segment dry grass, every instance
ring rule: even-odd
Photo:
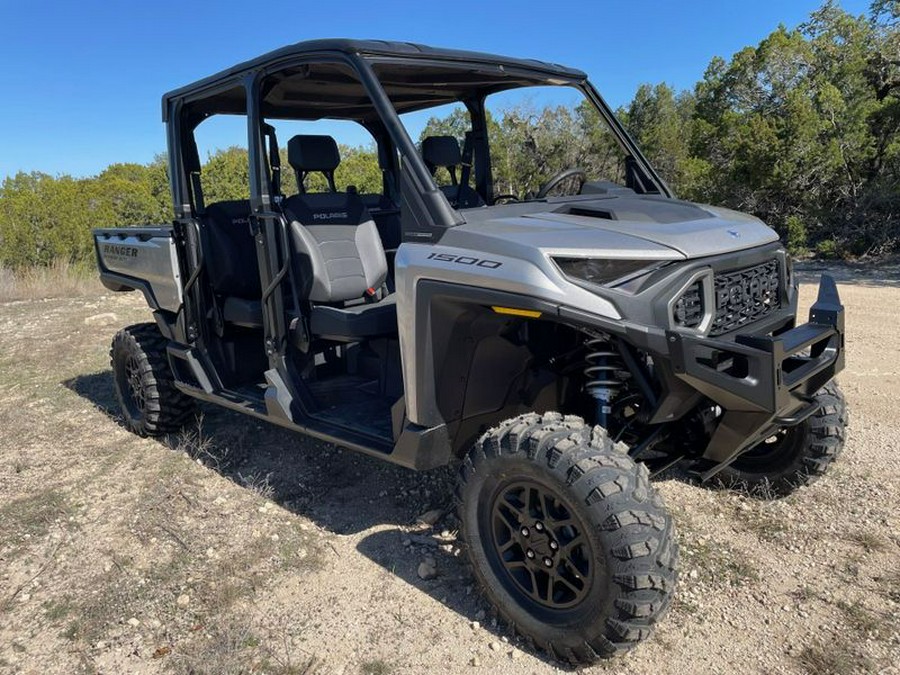
[[[863,672],[871,672],[873,665],[870,659],[856,652],[851,645],[838,641],[832,641],[820,645],[808,646],[803,649],[797,659],[801,666],[811,675],[851,675]]]
[[[50,489],[16,499],[0,507],[0,551],[4,551],[7,556],[14,556],[20,549],[29,545],[30,541],[43,537],[54,523],[62,523],[69,525],[66,521],[71,509],[64,495],[54,489]]]
[[[900,604],[900,569],[888,572],[885,576],[876,579],[880,584],[880,593],[889,600],[894,603]]]
[[[863,548],[867,553],[884,551],[888,548],[889,544],[883,537],[873,532],[863,530],[859,530],[850,535],[849,540]]]
[[[90,267],[72,265],[66,261],[57,261],[48,266],[36,267],[20,271],[14,271],[8,268],[0,267],[0,302],[44,299],[58,297],[75,297],[98,294],[102,289],[96,271]]]
[[[759,571],[753,562],[732,546],[720,540],[704,539],[682,535],[681,552],[683,569],[698,569],[706,581],[737,587],[757,583],[760,579]]]
[[[882,627],[885,622],[878,614],[865,607],[859,600],[853,602],[849,602],[842,600],[837,600],[836,606],[842,613],[845,621],[850,627],[864,636],[870,634],[877,633]]]
[[[670,501],[669,506],[679,527],[678,532],[681,558],[679,564],[683,591],[675,596],[672,614],[687,625],[695,625],[704,621],[709,611],[706,598],[713,595],[731,594],[735,589],[748,589],[756,587],[761,580],[761,572],[757,564],[744,552],[723,540],[719,533],[701,532],[702,528],[695,519],[696,513],[686,511]],[[718,500],[729,499],[729,492],[712,492]]]
[[[790,530],[789,525],[785,519],[763,502],[751,503],[748,510],[736,509],[733,516],[741,523],[744,528],[756,535],[760,542],[771,543],[789,539],[788,535]]]
[[[366,675],[388,675],[394,670],[392,666],[383,659],[378,659],[364,662],[361,667],[361,672]]]

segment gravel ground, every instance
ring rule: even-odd
[[[286,432],[235,413],[204,406],[201,418],[183,434],[162,441],[136,438],[119,426],[107,360],[109,338],[118,327],[150,318],[134,293],[95,297],[0,304],[0,672],[21,673],[427,673],[548,673],[568,670],[521,645],[492,616],[460,554],[450,505],[451,471],[413,473]],[[897,306],[900,302],[896,269],[839,269],[837,275],[848,314],[848,365],[840,380],[852,411],[850,439],[839,462],[825,479],[781,501],[767,502],[693,486],[673,476],[657,484],[678,522],[684,563],[676,604],[655,635],[628,655],[588,669],[586,673],[823,673],[900,672],[900,519],[895,508],[900,486],[900,453]],[[804,280],[816,277],[814,265],[799,268]],[[812,301],[812,288],[804,288],[803,302]]]

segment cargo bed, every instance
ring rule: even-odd
[[[152,308],[177,312],[182,303],[182,286],[173,227],[169,225],[155,225],[153,226],[93,229],[93,235],[101,281],[106,288],[115,291],[142,290]]]

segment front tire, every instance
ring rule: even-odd
[[[847,405],[843,394],[836,382],[831,381],[814,396],[820,406],[816,413],[798,425],[782,429],[775,435],[748,451],[719,473],[717,477],[720,484],[726,487],[742,488],[751,494],[762,495],[786,496],[798,488],[812,483],[825,473],[828,468],[839,456],[844,446],[848,419]]]
[[[505,422],[485,434],[469,452],[460,471],[457,498],[462,530],[474,571],[489,600],[516,631],[556,657],[577,664],[586,664],[628,649],[647,637],[667,610],[674,594],[678,553],[673,521],[650,482],[646,466],[635,464],[628,455],[617,450],[601,427],[590,428],[581,418],[549,413],[524,415]]]
[[[155,324],[147,323],[130,326],[118,332],[113,339],[110,354],[116,396],[127,428],[140,436],[159,436],[179,430],[193,413],[195,406],[195,401],[175,388],[166,353],[167,342]]]

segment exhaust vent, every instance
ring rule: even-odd
[[[573,206],[568,208],[565,212],[569,215],[588,217],[610,220],[616,220],[615,215],[609,210],[578,206]]]

